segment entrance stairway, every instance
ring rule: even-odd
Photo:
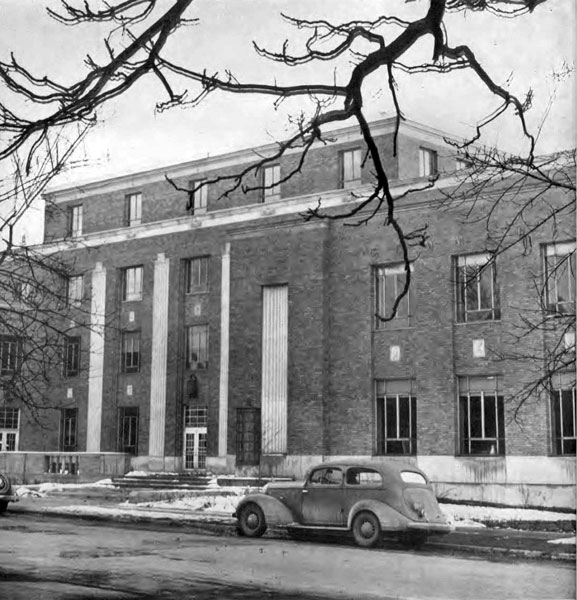
[[[208,489],[210,482],[214,479],[211,475],[188,473],[151,473],[144,475],[133,475],[116,478],[112,478],[112,483],[119,488],[132,490],[141,489],[147,489],[151,490],[158,489],[201,490]]]

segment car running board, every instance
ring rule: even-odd
[[[312,525],[307,525],[296,523],[291,523],[287,525],[287,529],[311,530],[326,531],[333,531],[344,532],[349,531],[348,527],[344,526]]]

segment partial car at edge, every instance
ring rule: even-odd
[[[4,474],[0,473],[0,513],[4,513],[7,509],[9,501],[17,501],[18,498],[12,494],[12,489],[10,479]]]

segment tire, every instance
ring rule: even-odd
[[[355,516],[352,527],[353,535],[356,545],[363,547],[373,547],[381,540],[381,529],[379,520],[374,513],[367,511],[362,511]]]
[[[4,495],[8,495],[10,493],[11,489],[11,485],[10,481],[7,476],[6,476],[1,473],[0,474],[0,494]]]
[[[260,537],[265,533],[267,526],[262,509],[255,503],[249,502],[240,509],[239,520],[239,530],[240,534],[249,537]]]
[[[0,500],[0,514],[2,514],[5,512],[6,512],[8,505],[9,502],[5,500]]]
[[[425,544],[428,538],[428,534],[425,532],[416,532],[405,532],[400,535],[399,540],[402,546],[408,549],[413,549],[417,550]]]

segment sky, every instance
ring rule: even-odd
[[[69,171],[59,182],[79,182],[187,161],[278,140],[293,130],[288,118],[312,107],[288,100],[276,110],[270,98],[215,93],[195,108],[178,108],[159,113],[154,110],[156,102],[165,98],[159,82],[147,78],[99,111],[99,124],[93,128],[74,156],[76,168]],[[421,0],[409,3],[399,0],[195,0],[187,16],[199,18],[199,24],[178,30],[166,51],[173,60],[212,72],[230,69],[241,82],[289,83],[345,81],[351,67],[349,59],[339,61],[337,66],[319,63],[290,68],[264,59],[254,52],[252,41],[271,50],[279,50],[287,37],[295,51],[302,50],[302,33],[293,29],[280,16],[281,11],[296,17],[329,19],[333,22],[373,18],[385,12],[411,18],[423,14],[428,2]],[[530,128],[537,132],[546,114],[537,149],[540,154],[575,146],[574,104],[575,94],[574,77],[559,78],[556,74],[575,66],[575,0],[549,0],[532,14],[510,20],[479,13],[458,14],[446,17],[450,45],[468,43],[494,80],[522,98],[531,87],[534,93],[533,106],[527,117]],[[8,60],[11,52],[34,73],[71,84],[85,73],[84,57],[89,54],[97,61],[104,58],[103,39],[108,31],[103,26],[90,24],[70,28],[57,23],[46,15],[45,5],[58,6],[53,0],[0,0],[0,60]],[[399,101],[406,118],[458,135],[469,135],[474,125],[499,104],[471,74],[461,71],[451,74],[397,75]],[[392,116],[394,111],[381,74],[367,82],[364,99],[369,118]],[[517,120],[510,113],[487,132],[486,142],[519,152],[524,151]],[[29,243],[41,241],[43,207],[40,203],[19,226]],[[414,48],[409,59],[416,63],[431,56],[431,44],[428,40]],[[186,82],[175,85],[176,92],[188,88],[194,95],[194,87]],[[118,34],[113,41],[123,43]]]

